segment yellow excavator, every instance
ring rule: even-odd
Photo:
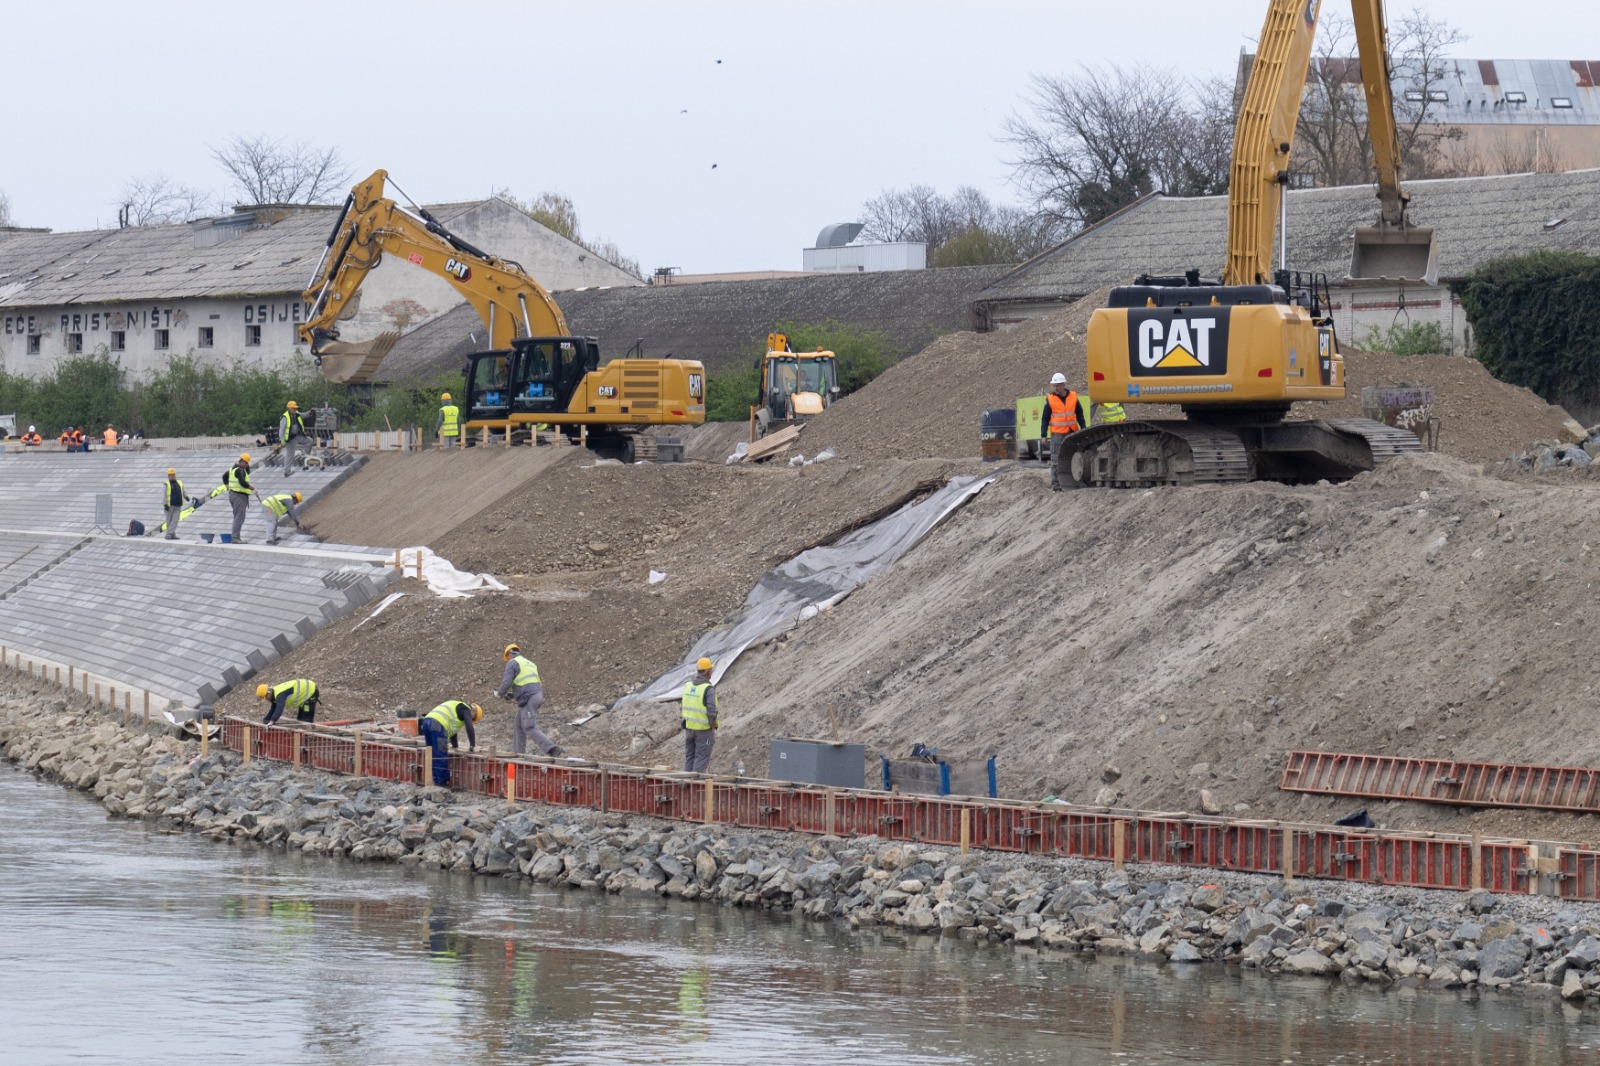
[[[540,424],[553,426],[597,451],[631,461],[655,456],[655,440],[639,431],[652,426],[703,423],[705,415],[705,371],[700,361],[672,359],[615,359],[601,368],[597,338],[570,336],[565,318],[550,294],[517,263],[488,254],[450,232],[425,209],[411,201],[409,210],[385,195],[388,173],[379,169],[350,192],[303,298],[312,308],[300,331],[325,379],[343,383],[366,383],[399,336],[389,332],[367,342],[341,342],[337,322],[355,313],[361,284],[387,253],[441,277],[475,307],[488,330],[489,349],[469,355],[464,426],[469,437],[479,429],[504,434],[508,441]]]
[[[780,332],[768,333],[766,353],[760,364],[760,390],[756,404],[752,408],[752,441],[777,429],[807,421],[824,410],[839,395],[836,353],[818,347],[814,352],[794,352],[787,334]]]
[[[1107,307],[1094,311],[1088,330],[1088,389],[1091,400],[1126,404],[1128,421],[1089,429],[1068,438],[1072,474],[1079,483],[1097,486],[1137,486],[1266,480],[1296,482],[1346,479],[1396,455],[1422,448],[1415,434],[1366,419],[1286,420],[1293,402],[1343,399],[1346,389],[1344,362],[1337,345],[1326,276],[1287,270],[1282,211],[1296,121],[1316,31],[1320,0],[1272,0],[1237,120],[1230,173],[1227,259],[1221,279],[1205,279],[1197,269],[1178,276],[1140,276],[1133,285],[1113,288]],[[1433,230],[1408,223],[1390,86],[1382,0],[1354,0],[1353,7],[1380,203],[1378,223],[1357,231],[1350,272],[1352,279],[1389,283],[1401,280],[1436,280]],[[1179,404],[1183,420],[1140,420],[1136,412],[1144,404]],[[1272,270],[1274,226],[1279,232],[1280,269]]]

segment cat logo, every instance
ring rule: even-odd
[[[471,269],[469,265],[454,258],[448,258],[445,264],[445,271],[461,282],[467,281],[471,276]]]
[[[617,394],[617,387],[612,385],[603,385],[597,387],[597,395],[602,398],[615,398]]]
[[[1227,309],[1211,308],[1200,311],[1190,308],[1149,308],[1128,310],[1129,368],[1131,377],[1217,375],[1226,374],[1228,319]]]
[[[700,399],[703,394],[703,379],[701,375],[692,373],[688,375],[688,391],[691,399]]]

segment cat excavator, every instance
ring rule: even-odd
[[[1112,290],[1107,306],[1094,311],[1088,329],[1088,393],[1094,402],[1122,402],[1129,419],[1074,434],[1065,443],[1075,481],[1092,486],[1139,486],[1263,480],[1298,482],[1347,479],[1396,455],[1422,449],[1416,434],[1367,419],[1287,420],[1294,402],[1338,400],[1346,395],[1345,365],[1336,341],[1327,276],[1287,270],[1282,213],[1295,126],[1315,36],[1320,0],[1272,0],[1237,119],[1230,174],[1226,262],[1221,279],[1202,278],[1198,269],[1174,276],[1144,276]],[[1407,220],[1387,59],[1382,0],[1352,0],[1380,204],[1377,225],[1357,229],[1350,278],[1391,283],[1402,280],[1436,281],[1434,233]],[[1183,420],[1140,420],[1136,410],[1146,404],[1179,404]],[[1279,235],[1280,270],[1271,269],[1275,222]]]
[[[672,359],[615,359],[601,367],[597,338],[570,336],[565,317],[549,293],[518,264],[483,251],[450,232],[427,210],[411,201],[408,209],[385,195],[389,175],[381,168],[352,189],[326,242],[325,250],[303,296],[311,311],[299,330],[325,379],[346,384],[367,382],[399,336],[389,332],[365,342],[340,341],[338,322],[355,314],[361,284],[387,254],[440,276],[476,308],[488,331],[489,349],[469,355],[464,423],[468,439],[479,429],[502,434],[507,442],[541,424],[550,426],[602,453],[632,461],[655,456],[655,440],[639,431],[653,426],[703,423],[705,415],[705,371],[699,361]]]

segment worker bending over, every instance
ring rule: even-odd
[[[711,682],[713,663],[709,658],[701,657],[697,662],[697,676],[685,684],[681,698],[682,727],[685,735],[685,772],[707,773],[718,726],[718,713],[714,686]]]
[[[519,645],[513,643],[504,647],[503,658],[506,664],[501,683],[496,693],[497,698],[515,699],[518,709],[513,725],[513,750],[518,754],[525,754],[530,737],[544,754],[551,757],[560,757],[564,752],[537,726],[537,713],[543,701],[542,684],[537,666],[521,654]]]
[[[277,544],[279,540],[277,531],[279,523],[286,517],[292,520],[297,531],[303,533],[308,532],[299,519],[296,507],[302,500],[302,494],[298,492],[277,494],[260,498],[262,509],[261,513],[266,524],[265,544]]]
[[[438,705],[419,721],[419,734],[432,750],[432,778],[435,785],[446,786],[450,784],[449,752],[446,746],[447,739],[450,748],[459,748],[458,732],[464,727],[468,738],[469,752],[475,750],[476,741],[474,724],[481,720],[483,712],[480,705],[457,700],[449,700]]]
[[[256,691],[259,698],[270,701],[270,706],[262,721],[262,725],[271,725],[278,721],[287,710],[294,710],[298,721],[313,722],[319,696],[318,687],[314,681],[302,678],[284,682],[271,686],[265,683],[259,684]]]
[[[289,477],[294,468],[297,451],[304,451],[309,441],[302,418],[299,413],[297,402],[291,399],[286,405],[286,409],[279,421],[279,438],[285,458],[285,477]]]

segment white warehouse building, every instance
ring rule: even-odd
[[[0,229],[0,368],[34,378],[48,372],[62,359],[103,350],[116,357],[126,374],[137,377],[164,367],[170,356],[188,354],[265,367],[279,364],[306,350],[297,332],[309,309],[301,298],[338,216],[338,206],[272,205],[237,208],[232,215],[180,224],[60,233],[33,229]],[[430,213],[459,237],[498,256],[517,261],[548,290],[642,284],[642,280],[559,235],[497,197],[485,200],[429,206]],[[405,332],[465,302],[446,281],[406,263],[383,261],[362,285],[356,310],[339,324],[343,339],[360,341],[390,329]]]

